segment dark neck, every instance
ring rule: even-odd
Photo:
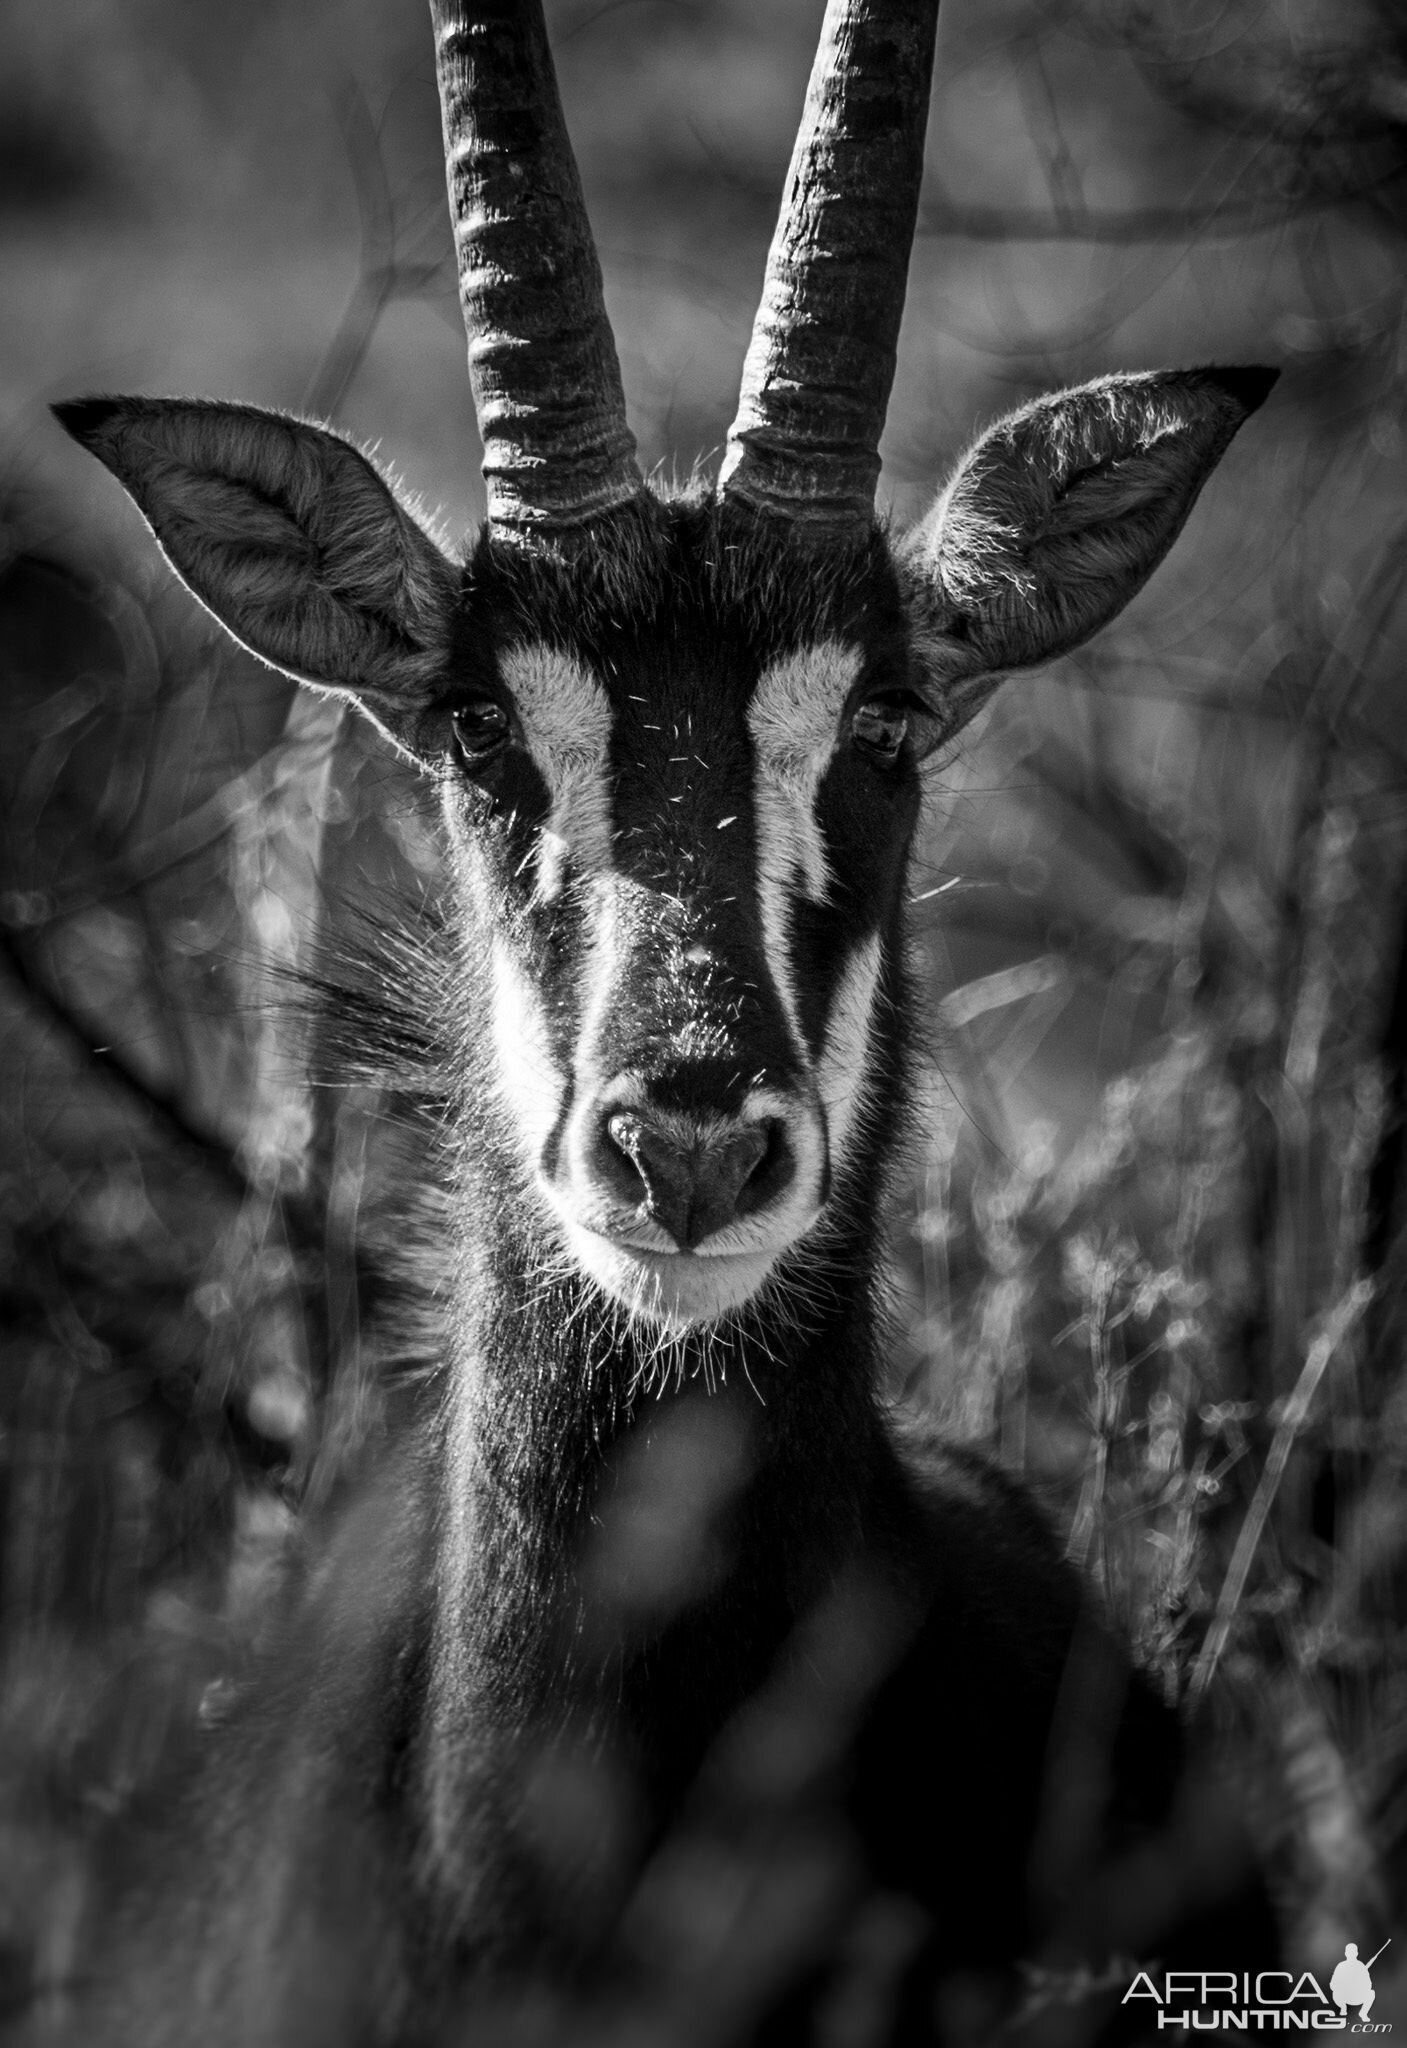
[[[502,1173],[470,1165],[464,1192],[475,1268],[466,1277],[446,1402],[428,1727],[424,1730],[429,1831],[446,1892],[463,1901],[516,1885],[491,1847],[489,1868],[465,1868],[464,1841],[495,1835],[482,1819],[513,1775],[504,1753],[612,1755],[648,1832],[681,1796],[729,1717],[766,1682],[798,1622],[822,1599],[869,1536],[889,1459],[876,1400],[872,1222],[837,1232],[832,1253],[808,1257],[798,1286],[783,1281],[774,1304],[727,1331],[664,1350],[572,1276],[545,1284],[539,1276],[550,1254],[527,1199],[504,1202]]]
[[[589,1609],[599,1571],[595,1557],[621,1516],[648,1514],[657,1487],[662,1511],[704,1469],[698,1510],[723,1542],[722,1524],[738,1526],[726,1544],[753,1585],[774,1574],[781,1583],[832,1543],[816,1517],[819,1499],[838,1533],[859,1514],[867,1483],[866,1449],[877,1436],[875,1389],[878,1349],[871,1287],[877,1256],[870,1219],[834,1231],[831,1250],[804,1253],[770,1299],[726,1328],[674,1338],[632,1321],[573,1273],[549,1280],[554,1250],[528,1199],[504,1203],[502,1174],[483,1174],[498,1200],[481,1203],[472,1168],[466,1198],[473,1221],[475,1270],[465,1285],[448,1404],[448,1491],[472,1507],[477,1552],[493,1569],[492,1614],[519,1641],[557,1625],[551,1608],[563,1598]],[[792,1517],[805,1523],[805,1539],[768,1547],[765,1560],[741,1555],[745,1533],[789,1536]]]
[[[832,1199],[815,1242],[788,1256],[761,1298],[724,1328],[671,1341],[616,1309],[567,1266],[513,1141],[481,1087],[465,1103],[458,1197],[461,1257],[441,1420],[428,1693],[419,1746],[426,1865],[460,1925],[512,1895],[519,1926],[542,1917],[522,1900],[521,1788],[547,1757],[573,1759],[593,1785],[608,1758],[645,1835],[665,1823],[730,1718],[774,1675],[800,1622],[833,1593],[862,1548],[886,1550],[887,1519],[906,1513],[880,1408],[879,1207],[905,1104],[905,1048],[897,1041],[876,1049],[866,1151]],[[897,982],[878,1009],[887,1019],[909,1014]]]

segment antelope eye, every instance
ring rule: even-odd
[[[510,732],[509,716],[503,706],[492,698],[475,698],[460,706],[453,712],[451,721],[456,751],[462,764],[470,770],[480,768],[506,741]]]
[[[885,763],[896,761],[910,729],[911,717],[907,705],[900,700],[892,698],[875,698],[861,704],[851,716],[850,734],[852,741],[870,755]]]

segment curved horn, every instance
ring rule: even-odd
[[[476,413],[483,441],[489,524],[509,538],[578,528],[636,497],[643,489],[625,411],[618,361],[604,306],[601,275],[562,113],[540,0],[431,0],[452,219]]]
[[[719,484],[724,495],[780,514],[817,532],[862,535],[872,523],[882,429],[892,380],[922,173],[938,0],[830,0],[787,180],[788,200],[778,221]]]

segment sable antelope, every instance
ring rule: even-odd
[[[302,682],[349,697],[440,789],[449,911],[420,990],[450,1083],[440,1136],[455,1267],[436,1384],[324,1540],[271,1670],[199,1761],[74,1999],[82,2039],[183,2043],[456,2041],[472,2020],[509,2039],[563,1989],[650,2039],[808,2038],[877,1912],[892,1936],[887,2031],[960,2031],[1020,1955],[1091,1962],[1154,1951],[1172,1924],[1219,1905],[1213,1874],[1168,1856],[1148,1883],[1150,1839],[1179,1822],[1177,1727],[1109,1641],[1024,1496],[971,1455],[904,1444],[885,1407],[877,1209],[910,1109],[913,996],[903,958],[907,865],[930,763],[1006,674],[1073,649],[1117,613],[1171,546],[1209,472],[1274,378],[1256,367],[1112,376],[1030,405],[985,433],[916,530],[896,538],[874,510],[879,455],[919,189],[937,0],[831,0],[718,484],[671,493],[641,481],[538,0],[432,0],[460,281],[488,491],[487,522],[460,565],[444,556],[361,453],[321,426],[239,405],[117,397],[61,405],[58,417],[127,487],[181,578],[244,645]],[[720,1869],[748,1902],[724,1935],[715,1902]]]

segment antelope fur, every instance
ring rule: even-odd
[[[815,222],[843,210],[844,188],[815,198],[804,165],[857,160],[844,97],[813,81],[796,216],[782,222],[722,481],[673,496],[638,480],[538,12],[524,0],[436,1],[454,211],[477,392],[495,422],[488,521],[459,562],[440,549],[371,461],[326,427],[204,400],[92,399],[58,409],[65,425],[123,481],[189,589],[259,658],[356,704],[436,785],[445,829],[444,902],[373,988],[340,999],[350,1038],[374,1021],[436,1103],[419,1165],[438,1206],[408,1249],[435,1301],[438,1364],[316,1543],[263,1680],[209,1745],[97,1933],[92,1986],[56,2006],[75,2039],[115,2043],[423,2043],[536,2025],[654,2011],[659,2040],[710,1977],[738,2003],[731,2038],[810,2039],[866,1898],[907,1899],[914,1939],[892,1971],[896,2038],[935,2039],[953,1986],[997,2016],[1018,1956],[1095,1969],[1244,1904],[1235,1844],[1180,1778],[1180,1732],[1094,1616],[1025,1496],[972,1455],[908,1439],[887,1406],[880,1212],[914,1118],[917,995],[906,974],[904,904],[927,772],[1004,676],[1067,652],[1111,619],[1151,574],[1271,373],[1216,369],[1115,375],[1024,408],[982,435],[912,535],[894,536],[870,503],[921,152],[932,0],[833,0],[825,48],[852,53],[872,28],[918,68],[891,96],[908,187],[889,209],[878,349],[838,349],[833,461],[817,390],[786,383],[818,345],[807,320],[856,298],[855,248],[810,273]],[[692,1854],[756,1883],[795,1850],[797,1884],[824,1877],[813,1909],[750,1977],[731,1948],[714,1965],[669,1890]],[[504,151],[549,194],[591,349],[557,355],[530,248],[515,280],[489,189]],[[1177,1846],[1158,1897],[1126,1880],[1160,1831]],[[484,51],[503,65],[503,91],[474,102]]]

